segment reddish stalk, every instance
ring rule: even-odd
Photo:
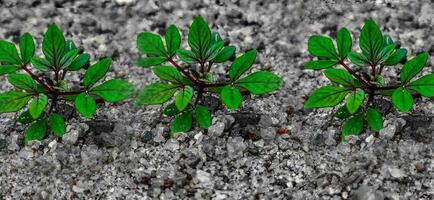
[[[353,70],[347,65],[345,64],[343,60],[340,60],[339,63],[340,64],[350,73],[360,81],[363,85],[364,86],[367,88],[373,87],[372,86],[371,84],[367,82],[361,77]]]
[[[189,79],[193,82],[197,84],[199,81],[189,73],[186,71],[171,58],[173,57],[169,57],[168,60],[172,65],[176,67],[178,71],[179,71],[183,74]]]
[[[32,71],[25,66],[27,65],[21,65],[22,69],[27,73],[36,81],[41,85],[49,92],[51,92],[49,93],[53,92],[52,88],[51,88],[47,85],[32,72],[30,72]]]

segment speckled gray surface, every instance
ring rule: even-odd
[[[34,0],[22,1],[0,0],[0,38],[16,41],[21,33],[30,31],[40,45],[46,24],[56,22],[66,34],[95,58],[111,56],[115,59],[109,76],[125,77],[139,89],[157,78],[149,70],[135,67],[131,63],[140,56],[135,47],[136,34],[142,31],[164,32],[166,25],[177,24],[185,35],[193,16],[203,15],[214,29],[237,46],[238,50],[258,49],[259,53],[255,69],[270,67],[286,81],[280,91],[261,97],[253,97],[244,103],[240,112],[218,111],[214,116],[214,124],[206,135],[198,128],[175,139],[168,139],[168,118],[159,118],[158,106],[140,107],[127,102],[108,107],[100,107],[93,121],[74,116],[70,120],[65,137],[61,143],[50,137],[30,147],[23,147],[22,142],[24,126],[13,127],[14,114],[0,114],[0,199],[361,199],[434,199],[433,131],[434,101],[427,99],[416,99],[417,104],[409,115],[392,111],[386,115],[385,127],[377,139],[367,132],[344,143],[339,143],[340,122],[331,118],[332,109],[308,110],[303,108],[304,101],[317,85],[327,84],[321,73],[303,70],[303,64],[310,59],[306,51],[306,41],[311,34],[334,35],[339,27],[346,26],[356,37],[365,18],[372,17],[380,24],[384,32],[399,40],[411,55],[426,50],[431,56],[426,72],[433,71],[434,55],[434,4],[430,1],[381,0],[364,3],[352,1],[281,1],[275,0],[259,1],[245,0],[217,1],[181,0],[177,1],[101,0],[58,1]],[[0,77],[1,92],[11,87]],[[279,128],[286,128],[289,133],[281,135],[276,133]],[[389,75],[394,73],[394,69],[390,69]],[[384,105],[391,105],[385,100]]]

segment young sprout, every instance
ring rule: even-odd
[[[413,96],[434,97],[434,74],[428,74],[418,78],[416,77],[426,65],[429,57],[428,53],[424,52],[417,55],[405,61],[407,51],[402,48],[387,35],[383,35],[376,23],[372,19],[368,19],[362,29],[359,40],[359,45],[361,52],[351,51],[352,47],[352,41],[350,33],[347,29],[343,28],[338,31],[336,39],[337,51],[331,38],[319,35],[311,36],[308,41],[308,50],[311,55],[318,58],[305,64],[306,69],[320,70],[325,68],[324,75],[331,81],[331,85],[321,87],[313,92],[305,105],[306,108],[312,108],[333,107],[339,105],[345,100],[345,104],[337,110],[336,117],[340,119],[345,120],[342,131],[342,139],[349,135],[359,135],[367,125],[373,131],[378,132],[382,129],[383,125],[382,113],[377,109],[372,100],[377,96],[381,96],[390,98],[392,103],[397,110],[403,112],[409,112],[414,104]],[[396,84],[386,84],[381,73],[390,66],[398,65],[400,62],[405,62],[401,70],[399,77],[400,83]],[[348,65],[352,62],[353,66]]]
[[[171,127],[171,135],[181,132],[186,132],[190,130],[194,119],[199,126],[206,129],[211,126],[212,119],[211,114],[204,100],[204,94],[209,93],[219,95],[221,100],[226,107],[231,110],[237,109],[242,105],[243,93],[250,93],[256,95],[261,95],[278,89],[283,81],[276,75],[268,71],[258,71],[246,74],[255,62],[257,51],[251,50],[237,57],[233,61],[226,69],[227,80],[216,79],[213,70],[214,64],[224,64],[235,56],[235,47],[227,44],[223,41],[218,33],[212,33],[204,19],[200,16],[195,18],[188,32],[188,41],[189,49],[181,49],[181,36],[177,27],[172,25],[167,28],[163,43],[161,36],[148,32],[140,33],[137,38],[137,46],[139,51],[147,56],[137,61],[137,65],[146,68],[151,66],[155,75],[163,81],[147,85],[139,95],[136,102],[142,105],[149,105],[162,104],[166,105],[163,111],[165,115],[174,117]],[[172,103],[165,103],[173,99]]]
[[[49,25],[43,39],[42,48],[43,57],[34,57],[35,51],[35,45],[32,37],[28,32],[22,35],[19,42],[19,54],[14,44],[0,39],[0,75],[7,75],[7,79],[15,88],[0,94],[0,113],[21,112],[17,120],[20,124],[29,124],[24,140],[25,145],[32,140],[42,140],[50,130],[55,136],[62,137],[65,133],[65,119],[58,109],[59,102],[73,102],[77,111],[84,117],[89,118],[95,114],[97,107],[96,100],[112,103],[124,100],[132,94],[133,86],[124,80],[114,79],[106,81],[101,81],[108,71],[112,61],[110,58],[105,58],[88,67],[90,58],[89,54],[80,52],[72,41],[65,39],[60,29],[55,25]],[[73,86],[71,81],[65,79],[68,74],[77,72],[80,70],[85,71],[81,85]]]

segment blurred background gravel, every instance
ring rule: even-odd
[[[39,56],[43,33],[48,23],[57,23],[68,37],[90,54],[94,60],[107,56],[115,59],[109,75],[127,79],[139,89],[157,79],[149,70],[133,66],[132,62],[140,56],[135,45],[136,35],[143,31],[162,33],[169,24],[177,24],[185,37],[193,16],[202,15],[212,28],[237,47],[237,52],[255,48],[260,52],[254,69],[270,68],[284,78],[285,83],[281,90],[262,97],[250,97],[239,112],[219,111],[215,113],[213,125],[207,133],[197,128],[172,140],[168,136],[169,118],[160,118],[159,106],[136,106],[130,102],[100,107],[94,119],[88,120],[72,114],[62,143],[51,137],[27,147],[22,146],[24,126],[14,126],[15,114],[1,114],[0,123],[0,199],[361,199],[434,199],[434,163],[433,159],[434,103],[432,99],[416,99],[416,105],[410,114],[397,113],[394,109],[387,113],[384,128],[376,139],[369,131],[344,143],[339,142],[340,122],[332,117],[333,109],[305,110],[303,105],[308,95],[319,85],[324,85],[329,82],[318,72],[303,70],[303,64],[309,60],[306,44],[309,36],[315,34],[336,35],[338,28],[347,27],[356,39],[364,20],[371,17],[377,21],[383,32],[389,34],[413,55],[426,50],[431,56],[426,72],[433,72],[434,52],[434,3],[430,1],[379,0],[375,1],[352,1],[216,0],[141,1],[137,0],[52,1],[39,0],[14,1],[0,0],[0,38],[17,42],[21,33],[30,32],[37,40]],[[11,88],[4,77],[0,77],[1,92]],[[392,80],[398,69],[389,68],[385,79]],[[376,101],[386,110],[391,106],[389,101]],[[81,76],[75,75],[69,80],[77,81]],[[65,112],[71,111],[70,107],[64,106]],[[222,73],[224,66],[216,70]]]

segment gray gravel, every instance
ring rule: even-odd
[[[22,145],[24,126],[14,126],[14,114],[1,114],[0,120],[0,199],[361,199],[434,199],[434,139],[434,101],[420,98],[410,115],[392,111],[387,114],[384,128],[376,139],[368,132],[343,143],[338,140],[341,122],[331,118],[332,109],[308,110],[303,108],[304,101],[317,85],[324,85],[328,82],[317,72],[303,70],[303,64],[310,59],[306,50],[306,41],[311,34],[335,35],[339,27],[346,26],[356,37],[365,18],[372,17],[382,26],[383,31],[400,40],[412,55],[422,51],[429,51],[431,72],[434,61],[434,4],[430,1],[381,0],[364,3],[349,1],[287,1],[269,0],[258,1],[246,0],[216,1],[182,0],[176,1],[134,0],[64,1],[30,0],[26,1],[0,0],[0,38],[16,41],[21,33],[30,31],[41,44],[43,31],[48,23],[54,22],[61,26],[66,35],[91,54],[94,59],[112,55],[114,62],[110,76],[125,77],[139,88],[157,79],[150,70],[134,67],[131,63],[140,56],[135,47],[136,34],[142,31],[162,32],[170,24],[177,24],[185,35],[192,18],[197,15],[204,16],[213,28],[243,51],[253,48],[260,50],[255,69],[270,67],[286,81],[280,91],[261,97],[253,97],[244,103],[240,112],[217,111],[208,134],[197,128],[172,140],[168,136],[168,118],[160,118],[159,106],[140,107],[127,102],[108,107],[100,107],[93,120],[86,120],[75,115],[70,120],[62,143],[51,137],[27,147]],[[1,92],[11,87],[1,76]],[[288,129],[284,135],[276,133],[279,128]],[[386,107],[391,105],[386,101],[377,101]],[[391,68],[389,75],[395,72]]]

